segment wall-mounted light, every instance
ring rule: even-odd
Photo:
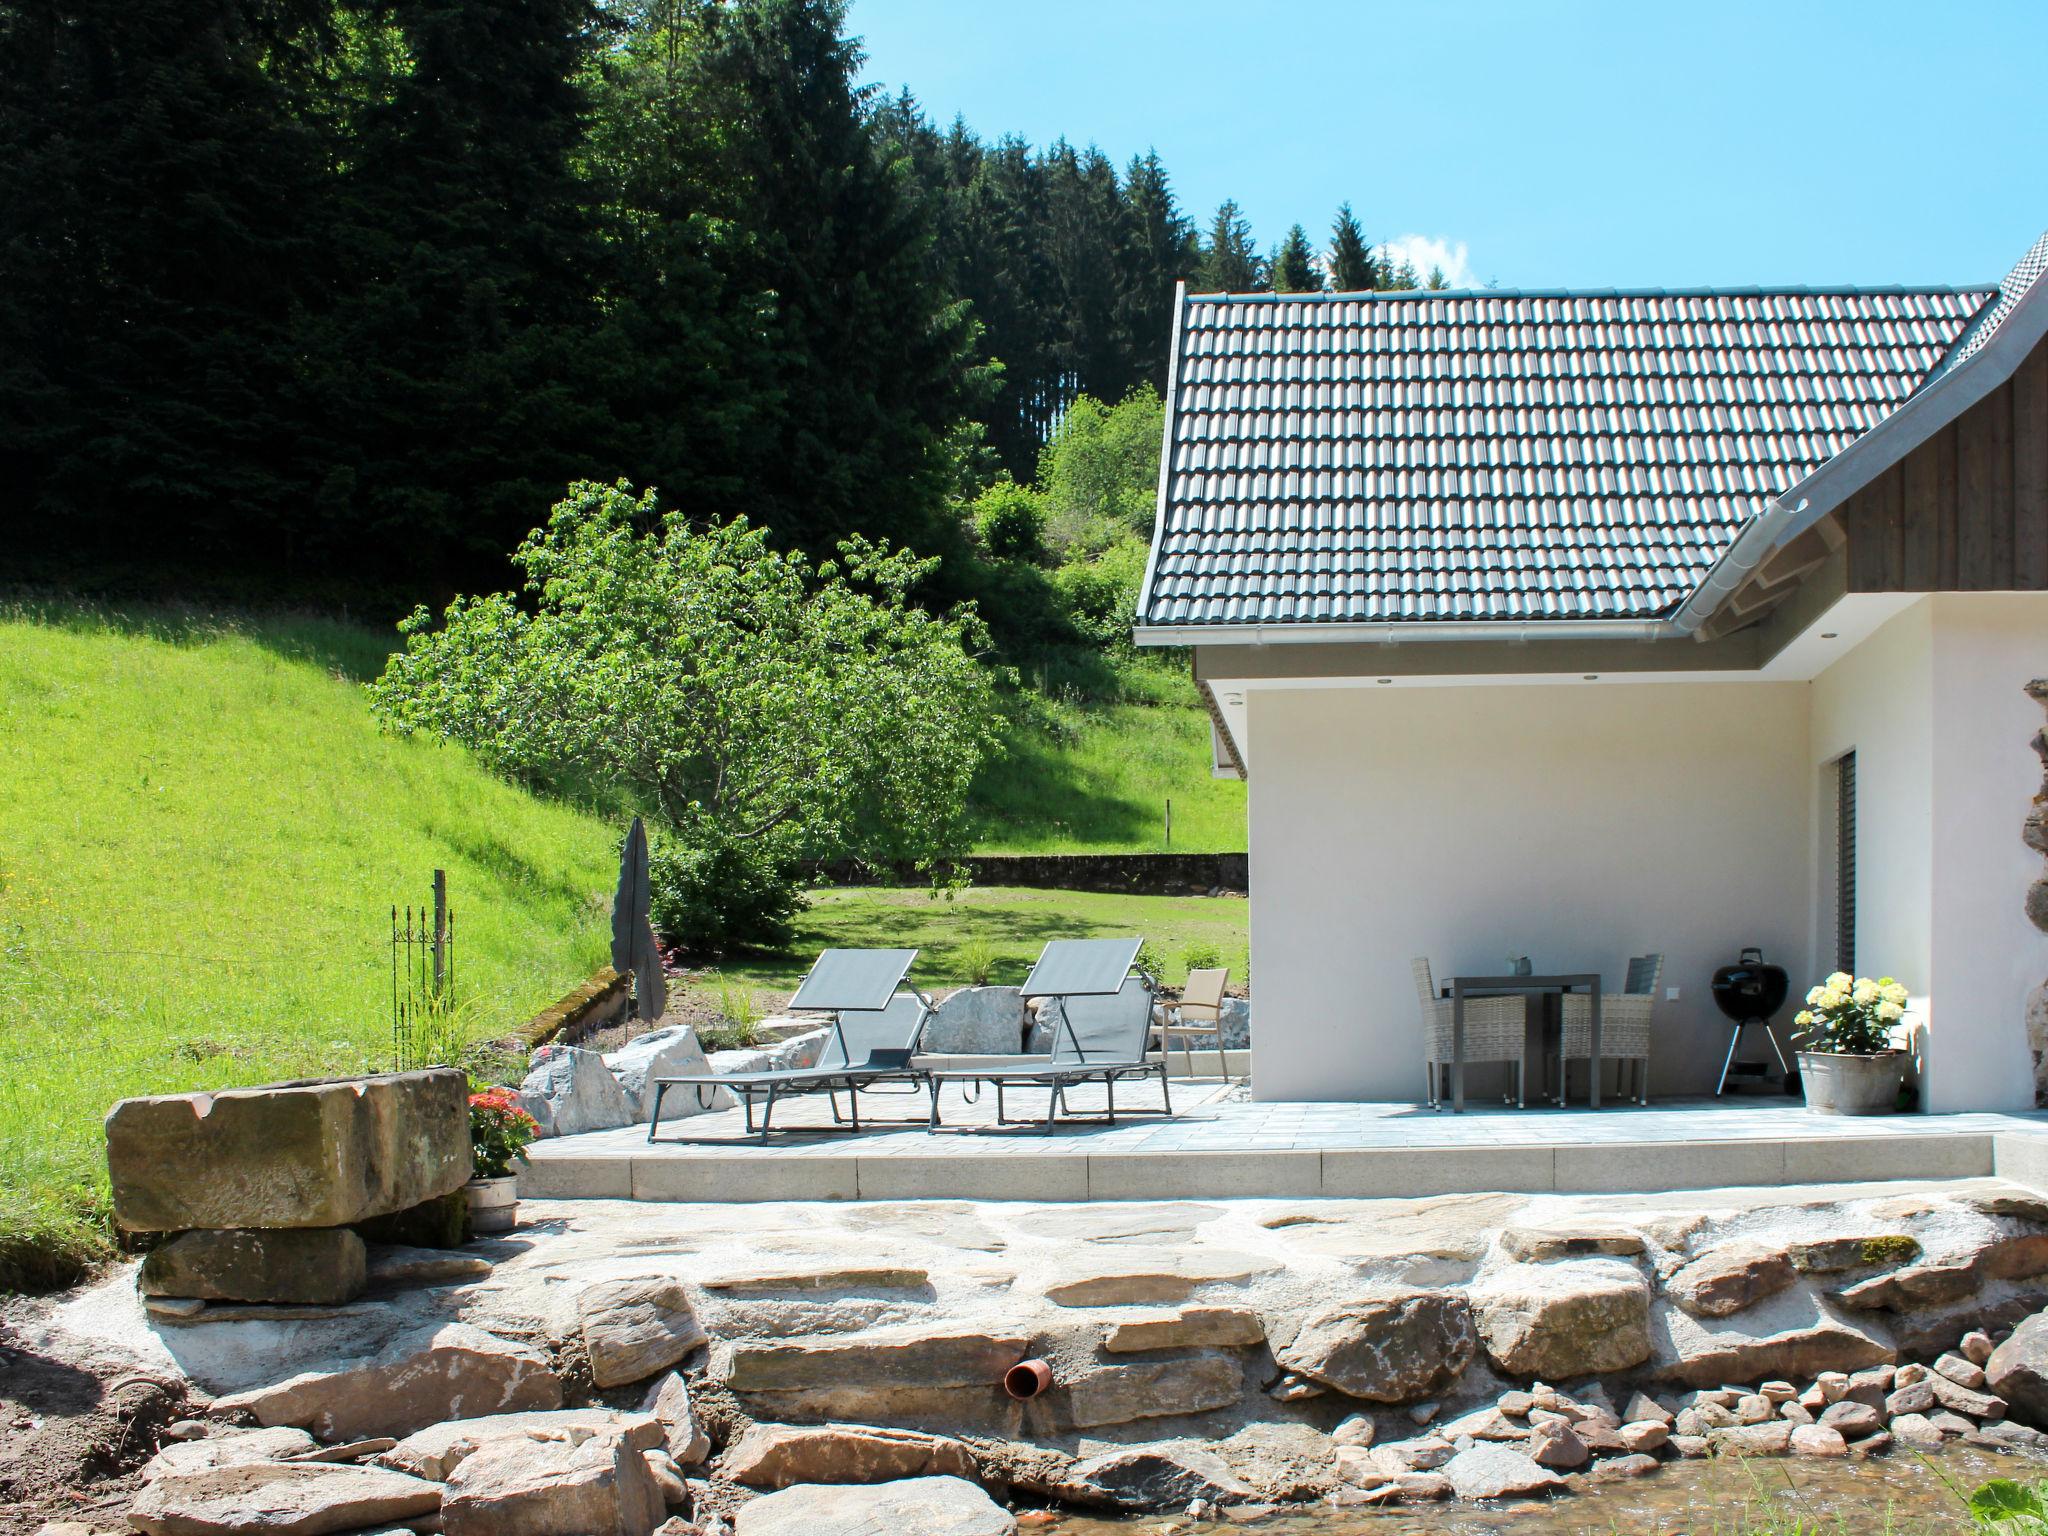
[[[1382,685],[1387,685],[1392,683],[1393,679],[1384,677],[1376,679],[1377,684]]]
[[[1581,680],[1590,681],[1594,681],[1598,680],[1598,674],[1583,674]]]
[[[1838,632],[1822,632],[1820,638],[1827,640],[1832,640],[1839,637]]]

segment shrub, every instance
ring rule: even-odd
[[[1221,948],[1209,942],[1195,942],[1187,945],[1182,949],[1180,956],[1183,972],[1220,967],[1225,963]]]
[[[997,559],[1035,562],[1044,556],[1044,511],[1037,493],[1002,474],[975,499],[971,513],[985,549]]]
[[[666,839],[650,852],[650,883],[655,927],[664,938],[693,954],[720,955],[746,948],[782,948],[795,938],[791,920],[802,907],[802,879],[798,866],[762,845],[720,840],[706,828],[703,840],[695,846]]]

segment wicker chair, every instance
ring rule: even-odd
[[[1526,1105],[1527,1070],[1526,1049],[1527,999],[1521,995],[1468,998],[1465,1003],[1465,1063],[1512,1063],[1515,1068],[1515,1094],[1504,1096],[1508,1101]],[[1454,1059],[1453,1001],[1437,996],[1429,960],[1419,957],[1411,962],[1422,1012],[1422,1030],[1428,1105],[1439,1108],[1445,1079]]]
[[[1630,959],[1622,994],[1602,996],[1602,1059],[1618,1062],[1618,1091],[1622,1090],[1625,1072],[1633,1071],[1634,1099],[1640,1104],[1647,1104],[1647,1077],[1651,1039],[1651,1016],[1661,978],[1663,956],[1655,953]],[[1564,1092],[1564,1074],[1573,1060],[1591,1060],[1591,999],[1584,993],[1570,993],[1564,997],[1562,1007],[1560,1094]]]

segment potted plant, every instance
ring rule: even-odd
[[[1808,1107],[1818,1112],[1848,1115],[1873,1115],[1893,1112],[1897,1107],[1907,1055],[1893,1044],[1893,1029],[1904,1017],[1907,989],[1889,976],[1873,980],[1836,972],[1806,994],[1807,1007],[1795,1017],[1801,1076]]]
[[[525,1161],[524,1149],[538,1135],[538,1123],[520,1107],[512,1090],[496,1087],[470,1096],[469,1103],[473,1156],[473,1178],[464,1186],[474,1233],[494,1233],[512,1230],[516,1224],[517,1199],[514,1161]]]

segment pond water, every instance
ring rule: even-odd
[[[2048,1459],[1991,1452],[1958,1445],[1931,1459],[1905,1452],[1864,1460],[1763,1459],[1669,1462],[1651,1476],[1556,1499],[1483,1506],[1450,1502],[1371,1509],[1310,1508],[1279,1512],[1252,1522],[1195,1522],[1164,1514],[1112,1519],[1066,1514],[1048,1524],[1025,1528],[1049,1536],[1143,1536],[1168,1530],[1180,1536],[1218,1536],[1227,1531],[1255,1532],[1261,1536],[1483,1536],[1509,1531],[1515,1536],[1694,1536],[1795,1536],[1905,1536],[1968,1531],[1972,1526],[1963,1503],[1972,1489],[1993,1477],[2029,1481],[2048,1477]]]

